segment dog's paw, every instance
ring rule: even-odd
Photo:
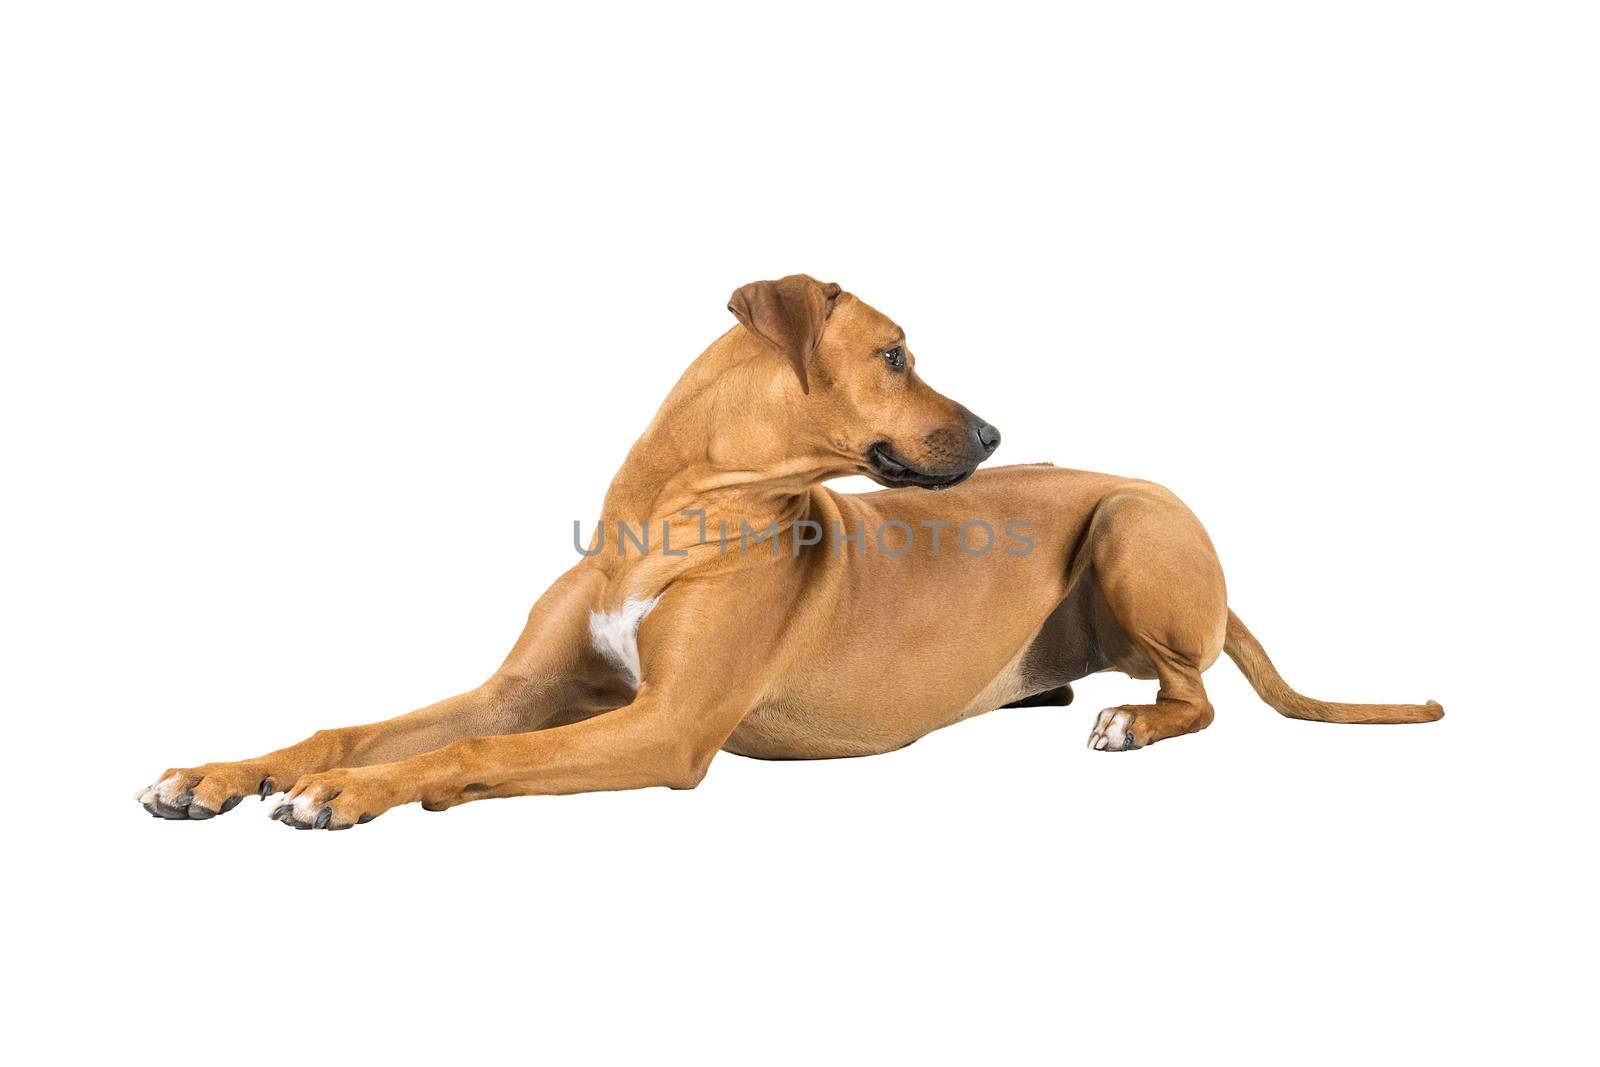
[[[1135,716],[1133,711],[1124,707],[1109,707],[1100,712],[1088,740],[1088,747],[1095,750],[1112,751],[1127,751],[1141,747],[1135,736],[1134,727]]]
[[[333,770],[307,775],[298,780],[283,801],[273,808],[269,817],[297,829],[320,829],[341,830],[370,821],[390,808],[409,799],[402,796],[371,768]]]
[[[168,769],[152,784],[138,791],[135,798],[152,816],[172,820],[204,820],[229,811],[246,795],[265,797],[279,790],[268,771],[259,764],[246,762],[209,764],[194,768]]]

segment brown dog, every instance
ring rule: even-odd
[[[243,795],[290,791],[272,815],[299,828],[343,829],[410,801],[434,811],[488,797],[699,784],[718,749],[772,760],[854,756],[895,750],[940,727],[999,707],[1070,702],[1070,681],[1109,668],[1158,683],[1155,703],[1104,709],[1090,734],[1091,748],[1119,752],[1204,728],[1214,717],[1200,675],[1226,650],[1265,702],[1288,717],[1334,722],[1394,723],[1438,720],[1440,705],[1354,705],[1319,702],[1292,691],[1227,604],[1221,567],[1202,525],[1172,493],[1149,482],[1038,465],[974,471],[999,445],[998,431],[920,381],[900,327],[839,287],[801,275],[742,286],[729,303],[738,322],[685,372],[611,484],[590,553],[538,601],[518,642],[495,675],[474,691],[378,724],[330,730],[257,759],[169,770],[138,796],[152,815],[201,820],[231,809]],[[865,473],[890,491],[845,496],[820,483],[844,475]]]

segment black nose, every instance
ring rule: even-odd
[[[975,428],[975,434],[980,445],[984,451],[985,457],[992,455],[1001,442],[1001,433],[995,426],[982,421]]]

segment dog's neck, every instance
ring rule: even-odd
[[[761,530],[776,522],[781,529],[807,516],[811,489],[825,479],[853,472],[830,450],[808,447],[794,424],[804,398],[794,372],[737,326],[707,349],[683,375],[633,448],[608,489],[601,518],[604,523],[657,526],[663,521],[691,524],[698,520],[681,516],[686,509],[702,512],[713,531],[721,520],[736,534],[741,522]]]

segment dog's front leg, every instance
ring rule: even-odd
[[[769,683],[770,657],[751,656],[748,649],[769,647],[772,635],[757,613],[736,617],[711,612],[703,597],[663,599],[641,629],[639,643],[643,682],[631,704],[587,720],[530,733],[465,739],[433,752],[382,765],[332,770],[303,777],[273,815],[298,828],[342,829],[368,820],[397,805],[419,802],[428,810],[442,810],[468,801],[496,797],[587,792],[662,786],[684,789],[696,786],[721,747]],[[707,624],[720,618],[722,624],[708,631]]]
[[[617,685],[608,694],[602,664],[588,646],[588,612],[602,579],[591,571],[577,567],[554,584],[532,609],[520,639],[500,669],[482,686],[417,711],[372,724],[323,730],[300,742],[253,759],[168,769],[137,798],[152,813],[168,819],[206,819],[231,809],[245,795],[265,796],[290,789],[305,775],[334,768],[386,764],[440,748],[460,739],[537,729],[561,714],[599,710],[626,702],[627,692]]]
[[[629,789],[657,786],[692,789],[704,775],[710,761],[744,712],[726,706],[709,710],[690,730],[674,711],[693,699],[687,693],[675,697],[642,694],[632,705],[585,721],[531,733],[461,740],[439,750],[395,763],[322,772],[304,776],[273,814],[293,827],[342,829],[368,821],[392,807],[415,802],[435,811],[484,798]]]

